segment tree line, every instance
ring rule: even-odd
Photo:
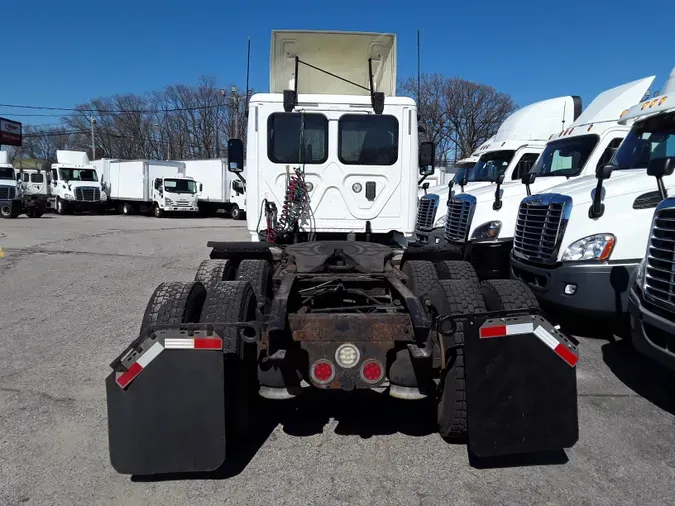
[[[150,159],[202,159],[226,157],[228,138],[235,137],[245,139],[247,118],[246,109],[246,92],[233,86],[220,87],[214,77],[202,76],[196,85],[177,84],[144,94],[127,94],[95,99],[77,106],[55,125],[43,126],[23,125],[23,146],[9,149],[12,160],[32,158],[49,165],[56,160],[56,150],[67,149],[87,152],[91,158]],[[438,74],[425,75],[419,80],[412,78],[400,82],[398,95],[413,97],[418,104],[422,140],[434,141],[437,146],[437,165],[447,165],[470,154],[473,150],[494,134],[506,117],[517,108],[510,96],[486,85]]]

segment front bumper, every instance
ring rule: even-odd
[[[445,231],[444,227],[439,227],[433,229],[429,231],[425,231],[418,229],[415,232],[415,245],[420,246],[432,246],[436,245],[441,246],[446,243],[444,236]]]
[[[545,268],[528,264],[518,260],[511,254],[511,273],[513,278],[521,280],[528,284],[540,301],[558,308],[581,314],[611,318],[627,312],[629,279],[639,263],[607,264],[559,264],[552,268]],[[572,295],[565,294],[564,290],[567,285],[575,285],[576,289]]]
[[[198,206],[188,207],[170,206],[166,206],[164,209],[165,212],[196,212],[200,211]]]
[[[483,279],[508,278],[510,275],[510,254],[513,243],[513,239],[503,239],[494,241],[470,241],[465,244],[465,259],[471,262],[479,277]]]
[[[631,331],[634,346],[638,351],[670,368],[675,370],[675,325],[674,316],[645,302],[641,291],[634,285],[630,288],[628,306]]]
[[[72,209],[79,210],[98,210],[106,206],[108,202],[107,200],[103,201],[90,201],[70,200],[64,199],[63,201],[66,205]]]

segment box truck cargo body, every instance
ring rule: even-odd
[[[101,183],[109,198],[111,207],[124,214],[143,213],[152,212],[156,217],[160,217],[166,212],[198,212],[198,196],[201,184],[193,179],[185,176],[185,165],[180,162],[170,162],[150,160],[111,160],[105,159],[94,162],[101,174]]]
[[[212,215],[221,210],[227,215],[235,219],[240,219],[246,210],[245,177],[246,171],[239,177],[227,170],[227,159],[212,159],[208,160],[181,160],[185,165],[185,174],[203,183],[203,190],[199,198],[199,209],[203,214]]]

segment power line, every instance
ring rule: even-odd
[[[228,103],[218,103],[218,104],[194,106],[195,107],[179,107],[163,109],[140,109],[122,110],[95,109],[81,108],[65,108],[46,106],[18,105],[16,104],[0,104],[0,107],[35,110],[70,111],[76,113],[83,113],[110,114],[114,115],[121,114],[159,114],[164,113],[192,111],[225,107],[229,105]],[[12,114],[16,116],[72,116],[76,114],[43,114],[21,113],[2,112],[1,114]]]

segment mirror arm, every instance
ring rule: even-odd
[[[429,175],[425,175],[423,176],[422,177],[422,178],[418,180],[418,187],[428,176]]]
[[[657,186],[661,199],[662,200],[666,200],[664,199],[668,198],[668,194],[662,179],[661,177],[657,177]]]
[[[493,204],[493,208],[494,210],[498,210],[502,208],[502,201],[500,196],[501,182],[497,182],[497,184],[495,194],[495,201]]]
[[[526,192],[527,196],[531,196],[531,190],[530,185],[529,183],[525,183],[526,188]]]
[[[603,180],[598,178],[593,202],[589,210],[589,218],[594,219],[601,217],[604,213],[605,207],[603,203],[601,202],[603,185]]]

